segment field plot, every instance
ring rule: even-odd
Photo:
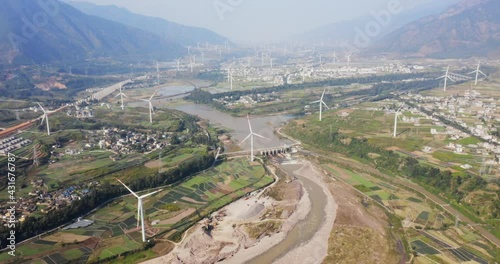
[[[426,200],[407,190],[391,184],[390,182],[386,182],[365,173],[360,173],[345,169],[343,169],[331,164],[323,164],[323,167],[336,177],[343,180],[366,195],[383,204],[393,212],[398,218],[402,219],[403,225],[409,234],[410,245],[415,252],[426,256],[432,259],[429,263],[438,260],[444,263],[463,261],[474,261],[478,263],[487,263],[487,259],[493,259],[500,254],[500,251],[481,237],[468,227],[460,225],[456,228],[454,219],[446,215],[432,205]],[[445,231],[430,231],[432,230],[444,230]],[[423,259],[420,263],[426,263]],[[417,230],[427,230],[418,232]]]
[[[147,236],[174,239],[192,225],[211,212],[254,190],[259,189],[273,182],[273,178],[267,175],[262,165],[258,163],[250,163],[246,160],[235,160],[230,162],[225,162],[216,167],[190,178],[179,184],[166,189],[144,201],[146,229]],[[64,263],[76,261],[95,261],[117,256],[123,253],[143,249],[140,231],[137,227],[137,200],[129,195],[114,201],[86,218],[95,222],[93,225],[80,229],[60,231],[55,233],[40,240],[32,241],[18,248],[20,257],[25,260],[42,261],[49,263]],[[8,263],[9,256],[4,253],[0,255],[0,261]],[[153,257],[156,255],[148,253],[145,257]]]

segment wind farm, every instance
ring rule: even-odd
[[[0,240],[5,242],[15,230],[15,244],[0,243],[0,263],[325,263],[494,263],[500,253],[498,193],[500,165],[499,113],[500,85],[495,4],[494,0],[472,1],[416,2],[402,7],[381,5],[379,10],[368,10],[374,3],[361,0],[329,8],[331,14],[323,15],[330,3],[290,3],[279,8],[272,4],[258,12],[258,18],[243,24],[262,4],[218,1],[199,14],[200,5],[175,2],[170,10],[179,10],[180,18],[165,12],[150,18],[150,0],[141,3],[141,13],[129,3],[112,1],[107,5],[70,1],[58,2],[58,16],[52,16],[44,1],[29,6],[28,0],[6,0],[0,12],[10,19],[5,29],[24,38],[33,23],[38,33],[13,51],[0,52],[0,163],[5,165],[5,181],[0,181],[0,231]],[[40,27],[40,7],[49,17],[46,25]],[[188,16],[182,16],[182,6],[189,5]],[[366,15],[355,19],[352,9]]]

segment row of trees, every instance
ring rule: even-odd
[[[459,175],[453,175],[449,170],[441,170],[431,166],[420,164],[419,161],[412,157],[403,157],[394,152],[369,144],[367,140],[363,138],[351,138],[336,131],[330,132],[326,130],[308,130],[306,125],[301,127],[292,122],[287,129],[287,133],[303,142],[325,150],[344,154],[348,156],[361,161],[370,163],[375,167],[380,170],[391,174],[409,177],[421,184],[437,190],[446,197],[459,203],[468,203],[464,198],[472,192],[485,189],[489,183],[481,177],[466,173],[462,173]],[[483,215],[484,217],[494,219],[500,215],[500,203],[498,200],[492,201],[493,205],[490,211]],[[475,214],[482,214],[479,211]],[[492,184],[500,184],[498,182]]]

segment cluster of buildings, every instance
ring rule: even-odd
[[[128,131],[123,129],[113,128],[107,128],[97,131],[87,131],[87,139],[86,148],[95,148],[111,150],[116,154],[127,154],[133,152],[149,152],[157,149],[161,149],[170,144],[170,136],[166,133],[158,135],[147,134],[143,133]]]
[[[354,66],[346,64],[335,63],[331,64],[307,63],[302,65],[298,61],[296,67],[292,67],[285,65],[273,66],[267,62],[259,67],[252,66],[248,63],[240,62],[240,66],[236,66],[232,65],[230,69],[232,76],[239,82],[243,81],[253,83],[262,82],[277,85],[301,83],[305,81],[318,81],[339,78],[373,75],[380,74],[397,73],[404,74],[417,72],[425,69],[425,67],[416,65],[408,65],[400,63],[388,63],[384,65],[372,66],[364,65],[366,66],[358,65]],[[220,70],[225,73],[229,70],[229,65],[224,65]]]
[[[17,137],[13,136],[2,140],[0,140],[0,155],[8,155],[9,152],[12,152],[16,150],[26,146],[32,143],[32,141],[28,139],[25,139],[21,137]]]
[[[495,144],[500,143],[498,138],[491,133],[497,131],[493,121],[500,122],[500,113],[497,112],[497,100],[493,98],[480,97],[481,95],[478,91],[470,90],[465,93],[465,96],[459,96],[455,95],[446,97],[427,96],[417,95],[405,95],[404,99],[416,101],[427,110],[458,124],[471,132],[471,135],[481,138],[486,141]]]
[[[94,116],[94,111],[88,106],[82,106],[76,103],[74,111],[73,109],[69,109],[66,114],[69,116],[79,118],[93,118]]]
[[[58,190],[50,193],[41,189],[46,189],[44,186],[45,183],[43,179],[32,180],[33,189],[27,197],[18,197],[16,208],[17,208],[16,215],[17,221],[22,222],[33,213],[40,213],[45,214],[53,210],[58,210],[69,205],[74,201],[79,200],[90,193],[89,187],[95,185],[99,185],[99,182],[92,182],[85,185],[68,187],[64,189]],[[5,209],[0,211],[0,220],[2,224],[6,225],[10,217],[10,212]]]
[[[271,102],[277,102],[281,100],[276,94],[275,92],[271,92],[273,93],[269,93],[263,94],[259,93],[255,95],[248,95],[239,97],[227,96],[223,97],[225,98],[218,99],[214,99],[214,102],[215,101],[225,106],[225,107],[232,108],[239,105],[253,105],[258,103]]]

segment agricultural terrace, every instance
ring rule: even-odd
[[[274,178],[267,175],[263,166],[259,163],[251,163],[245,159],[240,159],[222,163],[218,166],[190,178],[177,185],[166,188],[159,193],[146,199],[144,205],[147,230],[147,236],[177,241],[187,229],[207,215],[245,195],[272,183]],[[89,227],[72,230],[59,231],[55,233],[19,246],[18,253],[23,260],[50,263],[64,263],[70,261],[77,261],[81,262],[101,260],[114,257],[129,252],[143,251],[140,231],[137,227],[137,201],[134,197],[129,195],[115,200],[86,218],[95,222]],[[135,258],[142,256],[146,258],[156,257],[160,253],[155,246],[152,250],[132,254]],[[0,256],[0,262],[10,263],[9,256],[3,252]]]

